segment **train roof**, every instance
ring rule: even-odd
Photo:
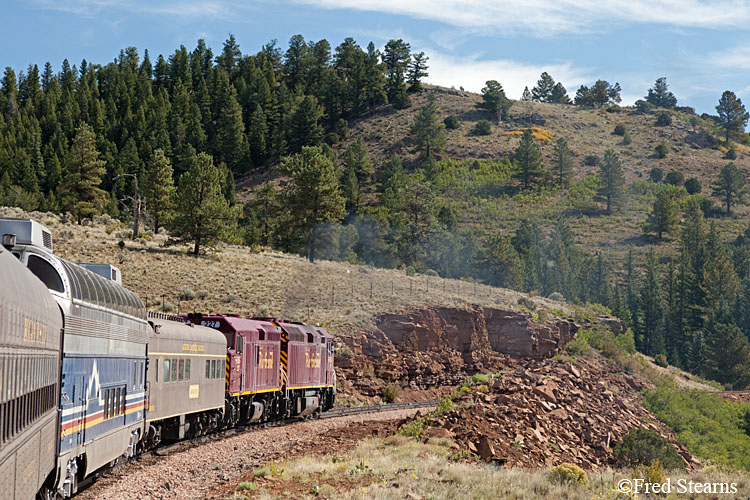
[[[220,322],[218,329],[225,333],[233,332],[257,340],[280,340],[280,333],[276,326],[268,321],[244,318],[234,315],[210,314],[212,315],[195,314],[197,315],[188,315],[188,318],[198,324],[204,324],[201,322],[218,321]]]
[[[32,314],[35,320],[43,320],[45,325],[58,331],[62,328],[62,319],[59,313],[59,308],[44,284],[39,280],[9,251],[0,246],[0,294],[0,304],[3,308],[15,306],[15,310],[25,310]],[[3,339],[8,340],[5,329],[15,326],[10,319],[0,322],[0,335]],[[4,309],[0,309],[1,316]]]
[[[149,322],[154,326],[154,334],[161,340],[166,340],[179,341],[183,342],[182,350],[186,352],[193,352],[191,351],[204,352],[199,346],[205,346],[205,344],[212,344],[221,346],[220,352],[223,354],[226,349],[226,340],[223,334],[217,330],[198,325],[191,323],[156,317],[149,315]]]
[[[64,259],[57,257],[61,263],[68,277],[70,285],[70,295],[73,300],[94,304],[142,319],[146,319],[146,310],[145,306],[136,293],[126,288],[118,283]]]

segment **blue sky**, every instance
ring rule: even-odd
[[[82,59],[103,64],[114,59],[122,48],[133,45],[141,51],[149,49],[153,61],[160,52],[167,56],[183,43],[190,51],[201,37],[218,53],[229,32],[234,34],[244,53],[253,53],[270,40],[276,38],[284,51],[290,36],[300,33],[308,40],[326,39],[335,47],[347,36],[353,36],[363,47],[371,40],[381,48],[389,38],[401,38],[430,57],[428,82],[479,91],[487,79],[500,80],[509,96],[518,99],[525,85],[532,87],[543,70],[564,84],[572,96],[581,84],[589,84],[599,78],[622,84],[624,105],[642,97],[657,78],[665,75],[680,104],[693,106],[700,112],[716,113],[714,108],[723,90],[734,90],[750,108],[750,2],[746,0],[440,0],[129,0],[2,0],[3,29],[0,33],[0,66],[23,70],[32,62],[41,66],[49,60],[58,70],[64,58],[77,65]]]

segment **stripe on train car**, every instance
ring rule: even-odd
[[[148,354],[151,356],[173,356],[177,357],[188,356],[200,357],[215,358],[224,358],[224,355],[218,354],[220,355],[204,354],[194,354],[179,352],[181,353],[157,352],[152,352]]]
[[[86,416],[83,423],[81,422],[81,418],[72,418],[61,424],[61,437],[66,437],[74,432],[89,429],[105,421],[103,417],[103,409]],[[124,415],[119,415],[106,420],[108,421],[128,415],[141,410],[145,410],[146,399],[131,404],[127,404]]]
[[[288,387],[289,390],[302,389],[322,388],[329,387],[333,387],[333,385],[310,385],[308,386],[302,386]]]
[[[272,392],[279,392],[282,390],[279,388],[275,388],[273,389],[269,389],[254,391],[239,392],[231,394],[231,396],[239,396],[243,395],[256,394]]]

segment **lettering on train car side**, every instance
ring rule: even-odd
[[[311,353],[307,350],[305,351],[306,365],[307,368],[320,368],[321,364],[321,357],[320,353],[313,352]]]
[[[263,346],[259,346],[259,354],[258,369],[273,369],[273,351],[263,350]]]
[[[46,325],[28,318],[24,318],[24,333],[23,337],[24,341],[29,342],[42,344],[46,344],[47,340],[47,334]]]
[[[183,343],[182,346],[182,351],[191,352],[205,352],[205,346],[201,344],[193,344]]]

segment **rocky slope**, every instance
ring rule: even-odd
[[[563,462],[574,463],[588,470],[616,465],[612,449],[630,429],[641,427],[650,429],[669,439],[685,462],[686,468],[693,469],[699,465],[686,449],[672,439],[670,430],[642,406],[639,392],[651,385],[610,366],[602,360],[576,360],[575,364],[555,359],[541,361],[529,360],[519,362],[486,385],[460,391],[453,410],[428,420],[428,428],[422,433],[422,437],[438,437],[451,439],[488,462],[510,466],[534,467],[556,465]]]

